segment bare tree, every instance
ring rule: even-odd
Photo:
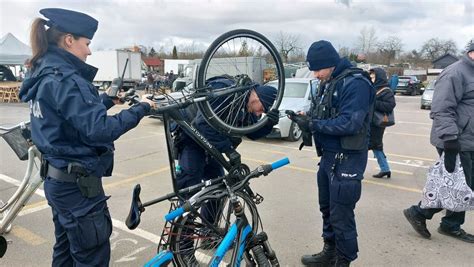
[[[365,27],[363,27],[357,40],[357,47],[360,53],[367,54],[371,52],[372,52],[375,47],[377,40],[375,29],[372,27],[369,29]]]
[[[251,55],[251,51],[250,53],[249,48],[247,42],[244,40],[241,44],[241,45],[238,55],[244,57],[250,56]]]
[[[447,53],[457,54],[457,48],[455,43],[451,40],[444,41],[437,38],[432,38],[425,42],[422,47],[421,51],[425,57],[426,58],[432,61],[441,56]]]
[[[194,41],[193,40],[190,44],[182,45],[179,48],[179,57],[182,59],[194,59],[202,57],[203,53],[204,52],[200,50]]]
[[[456,55],[458,50],[456,45],[454,41],[452,40],[447,40],[442,43],[441,50],[443,55],[449,53]]]
[[[276,46],[279,51],[282,58],[285,63],[288,63],[289,58],[291,54],[295,53],[298,54],[299,50],[301,50],[300,38],[299,35],[294,35],[280,31],[280,32],[275,41]]]
[[[474,39],[472,39],[466,44],[464,52],[467,52],[471,45],[474,44]]]
[[[389,36],[388,38],[377,44],[379,54],[385,59],[385,64],[390,65],[391,62],[399,55],[402,50],[403,44],[402,45],[402,41],[399,37],[393,36]]]
[[[421,51],[413,50],[412,51],[405,53],[400,56],[400,62],[407,63],[408,63],[413,67],[422,67],[427,68],[431,66],[431,61],[426,59]]]

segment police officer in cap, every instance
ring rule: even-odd
[[[375,92],[368,75],[360,69],[354,68],[346,58],[341,58],[330,42],[322,40],[312,44],[308,51],[307,58],[308,67],[321,82],[318,92],[313,96],[312,107],[309,115],[294,115],[289,117],[298,123],[301,129],[312,132],[318,154],[321,158],[317,178],[320,211],[323,219],[323,232],[324,246],[322,252],[312,255],[304,255],[301,260],[305,266],[349,266],[351,261],[356,260],[358,251],[357,234],[354,213],[355,206],[361,195],[361,183],[367,162],[368,137],[369,133],[371,112],[375,96]]]
[[[152,101],[145,99],[140,103],[113,116],[107,116],[107,110],[119,101],[104,94],[100,95],[91,83],[98,69],[85,63],[87,56],[91,54],[89,46],[99,22],[88,15],[74,11],[55,8],[39,10],[48,20],[37,18],[33,21],[30,40],[33,53],[31,60],[31,69],[22,85],[20,93],[21,100],[30,104],[31,114],[32,139],[43,155],[41,174],[44,180],[45,195],[52,209],[56,240],[54,247],[52,266],[108,266],[110,258],[110,247],[109,238],[112,232],[112,223],[106,202],[109,196],[105,196],[102,185],[102,176],[111,176],[113,165],[114,141],[127,131],[137,126],[139,122],[155,105]]]

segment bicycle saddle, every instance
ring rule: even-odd
[[[2,258],[5,253],[7,249],[7,243],[6,239],[2,236],[0,236],[0,258]]]
[[[140,216],[144,209],[141,202],[140,198],[140,194],[141,188],[140,184],[138,184],[134,187],[132,195],[131,208],[125,222],[128,228],[131,230],[135,229],[139,224],[140,222]]]

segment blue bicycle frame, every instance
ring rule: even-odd
[[[234,212],[237,218],[235,222],[231,226],[221,242],[217,248],[209,266],[213,267],[217,267],[233,244],[238,244],[238,249],[233,251],[231,266],[237,267],[241,264],[247,244],[257,235],[252,230],[247,218],[240,205],[241,205],[230,188],[224,181],[230,194],[231,203],[234,207]],[[273,170],[290,163],[287,157],[271,164],[260,166],[248,176],[244,181],[246,183],[250,177],[257,177],[261,175],[266,175]],[[160,267],[168,265],[173,259],[173,251],[166,250],[161,252],[144,265],[146,267]],[[165,221],[172,221],[186,212],[193,210],[193,205],[200,202],[194,199],[193,203],[187,201],[180,207],[165,215]]]

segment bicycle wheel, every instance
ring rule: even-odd
[[[182,217],[172,226],[171,233],[170,247],[175,256],[175,264],[178,266],[208,266],[218,246],[232,224],[235,220],[228,196],[218,201],[220,202],[214,206],[215,210],[210,211],[217,215],[213,225],[217,230],[212,229],[209,225],[205,224],[198,216],[191,214]],[[244,209],[247,218],[253,229],[257,231],[259,223],[259,218],[257,209],[255,204],[248,195],[242,192],[235,192]],[[230,250],[221,263],[229,264],[232,253]],[[201,214],[203,213],[201,206]],[[230,249],[234,250],[234,246]]]
[[[285,79],[282,61],[277,50],[267,38],[260,34],[251,30],[237,29],[226,33],[217,38],[210,46],[204,55],[199,67],[197,79],[197,91],[205,88],[225,95],[196,103],[209,124],[224,133],[242,135],[253,132],[264,126],[267,121],[267,117],[246,116],[247,101],[252,88],[249,84],[257,83],[261,85],[269,80],[278,80],[276,99],[270,109],[278,109],[283,96]],[[237,84],[218,89],[212,89],[206,88],[206,81],[217,76],[232,76]],[[253,83],[248,83],[250,77]]]

